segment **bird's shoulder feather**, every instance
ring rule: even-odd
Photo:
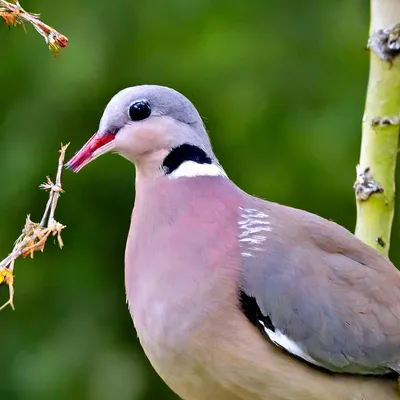
[[[250,240],[240,242],[243,266],[240,287],[243,295],[253,299],[262,316],[271,322],[274,332],[259,323],[259,327],[273,341],[299,357],[332,371],[369,374],[380,374],[400,369],[400,273],[390,261],[362,242],[344,228],[332,222],[304,211],[282,206],[257,199],[251,197],[243,208],[242,219],[247,225],[248,238],[258,237],[258,243]],[[251,233],[250,228],[268,226],[268,230]],[[249,224],[253,220],[266,221],[266,225]]]

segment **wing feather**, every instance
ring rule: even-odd
[[[281,343],[294,343],[309,359],[331,371],[367,374],[380,374],[395,371],[400,372],[400,273],[391,262],[360,241],[343,227],[306,212],[255,199],[243,214],[241,222],[247,221],[249,230],[241,229],[242,235],[247,232],[246,241],[241,241],[243,271],[241,279],[241,288],[245,294],[254,298],[263,315],[268,317],[284,339],[278,344],[292,352],[289,346]],[[268,230],[252,234],[250,228],[256,228],[255,220],[268,221]],[[268,335],[273,342],[278,342]]]

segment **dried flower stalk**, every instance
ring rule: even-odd
[[[36,223],[31,220],[28,214],[25,224],[21,234],[15,243],[12,251],[4,260],[0,262],[0,284],[3,283],[7,284],[9,288],[9,299],[0,309],[1,310],[9,305],[14,309],[14,276],[13,274],[15,261],[21,256],[25,258],[29,255],[32,259],[35,251],[39,251],[43,252],[45,244],[50,235],[57,236],[58,243],[61,249],[64,245],[61,237],[61,231],[66,227],[54,219],[58,199],[63,191],[61,183],[61,177],[66,150],[69,145],[61,146],[55,183],[54,184],[48,176],[46,182],[40,185],[41,189],[49,191],[49,196],[43,216],[40,223]]]
[[[65,48],[68,42],[68,38],[40,20],[40,15],[27,12],[21,6],[17,0],[15,4],[4,0],[0,0],[0,16],[8,26],[24,25],[24,23],[30,23],[45,40],[50,50],[54,52],[55,56],[57,56],[60,48]]]

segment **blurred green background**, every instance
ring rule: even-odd
[[[201,0],[149,1],[95,0],[59,2],[47,0],[23,0],[22,5],[29,11],[42,13],[43,20],[68,36],[70,42],[55,61],[34,29],[10,29],[0,23],[1,76],[0,121],[0,254],[5,257],[23,225],[26,214],[31,213],[33,220],[39,220],[48,197],[37,188],[46,175],[55,173],[59,143],[71,141],[69,157],[95,132],[103,109],[112,95],[124,87],[146,83],[167,85],[179,90],[191,99],[205,118],[216,152],[230,177],[246,191],[271,200],[308,210],[334,220],[353,231],[355,221],[355,208],[352,188],[360,143],[360,125],[368,76],[368,53],[365,48],[368,32],[368,0],[274,0],[222,1]],[[16,313],[8,309],[0,313],[0,400],[52,400],[56,399],[101,400],[170,399],[176,398],[151,369],[139,345],[125,302],[123,275],[124,248],[134,196],[134,167],[120,157],[107,154],[76,175],[66,171],[63,182],[66,192],[59,203],[57,219],[68,226],[64,233],[65,248],[61,251],[52,243],[32,260],[18,261],[16,271]],[[391,254],[393,262],[400,264],[400,247],[393,245]],[[398,242],[400,220],[396,218],[392,244]],[[1,286],[0,300],[7,300],[7,287]]]

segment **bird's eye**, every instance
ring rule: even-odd
[[[151,108],[148,102],[146,101],[137,101],[130,105],[128,110],[129,116],[132,121],[138,121],[143,120],[149,117],[151,113]]]

